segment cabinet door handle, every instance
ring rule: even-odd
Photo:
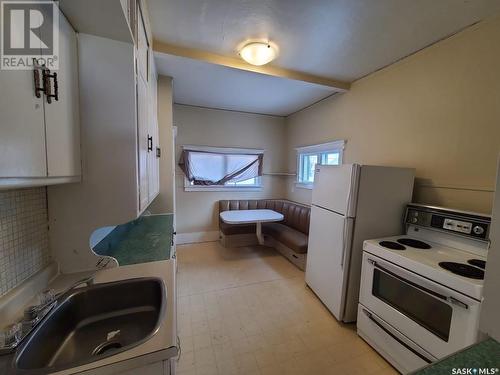
[[[153,150],[153,137],[148,135],[147,139],[148,143],[148,152]]]
[[[35,96],[38,98],[42,97],[41,96],[41,92],[44,92],[44,88],[40,86],[40,74],[39,70],[44,68],[39,66],[37,61],[34,57],[33,62],[33,67],[34,65],[33,72],[34,86]]]
[[[52,103],[52,98],[57,101],[59,100],[58,91],[58,84],[57,73],[50,73],[50,70],[45,68],[43,71],[43,76],[44,90],[47,100],[48,104]],[[54,92],[52,95],[52,90],[51,79],[53,78],[54,82],[53,89],[54,87]]]
[[[159,158],[161,157],[161,149],[160,147],[156,147],[156,157]]]

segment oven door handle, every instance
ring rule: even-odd
[[[390,275],[422,292],[443,300],[460,307],[467,309],[469,308],[469,305],[451,296],[448,297],[442,294],[419,285],[415,283],[400,276],[377,263],[378,262],[374,260],[369,258],[366,260],[374,267]]]
[[[388,335],[411,352],[429,364],[434,361],[427,357],[429,353],[424,353],[416,347],[416,344],[411,344],[400,335],[398,335],[394,332],[387,327],[385,323],[376,318],[372,313],[365,309],[362,309],[363,313],[377,326],[381,329]]]
[[[469,305],[451,296],[449,298],[448,296],[448,301],[453,304],[457,306],[461,307],[465,309],[468,309],[469,307]]]

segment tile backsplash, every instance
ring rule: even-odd
[[[5,294],[19,284],[49,264],[51,259],[48,241],[48,217],[46,199],[46,187],[0,191],[0,296]]]

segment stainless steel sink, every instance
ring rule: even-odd
[[[164,315],[166,302],[165,286],[161,279],[153,278],[140,278],[99,284],[74,290],[60,298],[58,304],[25,340],[16,353],[13,364],[16,373],[36,374],[66,369],[98,360],[129,349],[144,342],[157,332]]]

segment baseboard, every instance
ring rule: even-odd
[[[208,231],[204,232],[177,233],[176,237],[176,244],[180,245],[183,244],[218,241],[219,239],[219,231]]]

